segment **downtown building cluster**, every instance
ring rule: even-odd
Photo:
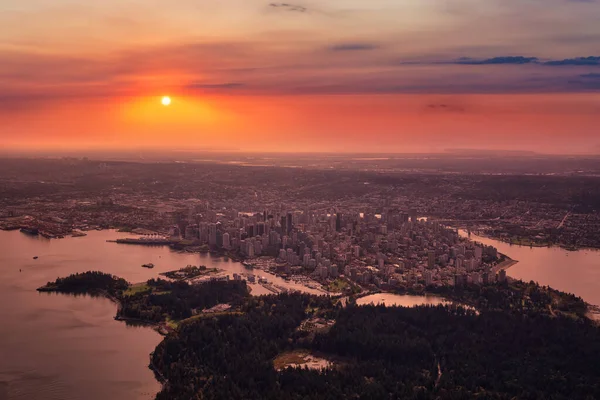
[[[374,285],[383,289],[404,287],[477,284],[482,285],[506,279],[505,271],[496,269],[500,259],[495,248],[478,244],[460,236],[456,230],[444,226],[437,222],[418,218],[415,210],[384,209],[381,213],[334,209],[306,210],[265,210],[261,212],[240,212],[233,209],[216,211],[207,208],[192,218],[197,222],[183,227],[175,226],[170,230],[171,239],[206,246],[211,250],[244,258],[248,264],[265,263],[272,271],[285,276],[308,276],[325,284],[340,277],[364,286]]]

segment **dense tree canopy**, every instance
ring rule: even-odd
[[[107,294],[114,296],[119,294],[129,286],[128,282],[121,278],[116,277],[112,275],[96,271],[91,271],[83,273],[76,273],[64,278],[59,278],[54,282],[50,282],[45,286],[38,289],[40,291],[52,291],[73,294]]]
[[[540,399],[599,399],[600,392],[600,328],[584,316],[586,305],[581,299],[532,283],[515,282],[482,287],[444,288],[436,289],[446,297],[469,304],[471,308],[453,305],[409,308],[376,306],[357,306],[352,301],[343,309],[336,299],[297,294],[250,297],[245,282],[214,282],[198,285],[153,279],[134,290],[123,280],[97,271],[61,278],[39,290],[110,295],[121,302],[119,315],[148,321],[181,320],[179,326],[164,338],[153,354],[151,366],[165,383],[157,400],[230,399],[256,400],[411,399]],[[321,355],[335,363],[322,371],[296,368],[274,369],[274,359],[287,351],[300,351]],[[222,302],[231,305],[232,311],[210,314],[201,312]],[[316,326],[305,321],[320,320],[335,321],[324,328],[308,331],[302,326]]]
[[[168,317],[175,320],[181,320],[191,317],[194,311],[212,307],[221,303],[231,303],[236,305],[241,303],[243,299],[249,295],[245,281],[213,282],[201,285],[191,285],[183,281],[172,282],[160,279],[156,280],[152,279],[147,282],[149,290],[145,292],[139,292],[129,296],[122,296],[119,317],[133,318],[153,322],[159,322]]]
[[[499,311],[475,312],[461,307],[449,306],[406,308],[388,308],[381,306],[352,306],[336,311],[336,323],[328,332],[318,333],[310,343],[301,339],[295,329],[307,315],[307,310],[326,309],[331,306],[324,300],[298,295],[281,295],[254,299],[248,303],[244,314],[195,320],[182,326],[179,331],[168,336],[158,347],[153,356],[154,365],[169,380],[157,399],[346,399],[350,398],[363,399],[513,399],[592,399],[600,396],[600,331],[590,321],[560,316],[528,315]],[[278,373],[271,362],[278,353],[300,346],[338,359],[337,366],[321,372],[289,368]]]

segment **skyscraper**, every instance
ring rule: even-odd
[[[265,232],[265,223],[263,222],[259,222],[256,226],[256,234],[260,236],[262,236]]]
[[[281,234],[283,235],[287,234],[287,223],[286,216],[281,216],[280,220],[281,228]]]
[[[223,248],[228,249],[230,249],[231,246],[230,241],[230,237],[229,233],[224,233],[223,236]]]
[[[286,231],[288,234],[289,235],[292,229],[293,225],[293,214],[290,212],[288,212],[287,215],[287,231]]]
[[[435,252],[434,250],[430,250],[428,253],[428,266],[429,268],[433,268],[435,265]]]
[[[432,272],[430,271],[425,271],[424,274],[424,278],[426,286],[428,286],[432,285],[433,280],[432,279]]]
[[[211,223],[210,225],[209,223],[209,245],[212,246],[216,246],[217,244],[217,226],[215,223]]]

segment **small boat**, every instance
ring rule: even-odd
[[[37,256],[34,256],[33,259],[36,260],[40,257]]]
[[[143,264],[142,266],[143,268],[147,268],[151,269],[154,268],[154,264],[150,263],[146,264]]]

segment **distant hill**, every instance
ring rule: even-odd
[[[455,149],[446,149],[445,152],[455,155],[476,156],[494,156],[498,157],[507,156],[535,156],[540,154],[533,151],[511,150],[504,150],[482,149],[469,149],[457,148]]]

